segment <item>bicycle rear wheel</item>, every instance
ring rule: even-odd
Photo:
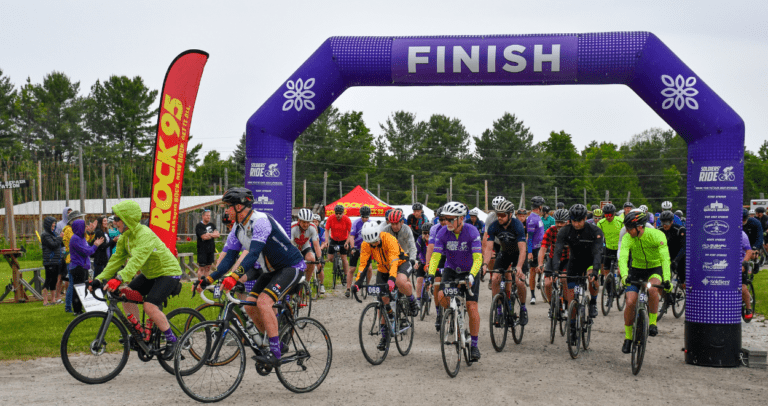
[[[537,278],[538,278],[537,286],[538,286],[542,297],[546,303],[550,303],[550,298],[547,294],[545,286],[544,278],[543,274],[538,274]]]
[[[513,340],[516,344],[520,344],[523,338],[524,331],[525,327],[520,323],[521,311],[521,304],[516,294],[515,294],[507,300],[510,305],[511,305],[511,309],[508,310],[507,324],[512,331]]]
[[[315,320],[307,317],[295,319],[293,325],[285,325],[279,335],[281,343],[289,348],[281,355],[282,364],[276,369],[277,377],[286,388],[295,393],[304,393],[312,391],[322,383],[328,374],[332,361],[332,346],[329,334],[322,324]]]
[[[89,312],[74,319],[67,327],[61,340],[60,351],[62,361],[66,369],[75,379],[88,384],[97,384],[104,383],[114,378],[120,373],[127,363],[130,351],[129,335],[125,327],[114,317],[107,326],[106,322],[107,312]],[[99,343],[97,337],[102,328],[106,329],[103,340]]]
[[[559,325],[559,329],[561,337],[565,336],[566,332],[565,322],[567,321],[567,316],[564,312],[568,309],[564,309],[565,305],[564,302],[563,293],[561,290],[559,297],[560,302],[558,305],[559,310],[558,311],[559,318],[558,319]]]
[[[381,352],[377,347],[382,336],[382,327],[381,323],[382,317],[382,313],[379,308],[379,302],[368,304],[364,309],[361,315],[359,325],[359,341],[362,352],[366,360],[373,365],[378,365],[382,363],[388,354],[389,348],[389,342]],[[389,326],[386,326],[387,331],[390,330]],[[384,320],[388,319],[385,315]]]
[[[578,316],[580,308],[576,300],[572,300],[568,306],[567,317],[567,332],[566,337],[568,345],[568,349],[570,356],[574,359],[578,358],[580,349],[581,334],[579,334],[581,330],[580,321]]]
[[[190,328],[192,328],[196,325],[205,321],[204,317],[200,313],[193,309],[189,308],[177,308],[168,313],[166,317],[169,323],[171,330],[178,339]],[[161,356],[156,357],[161,365],[169,374],[174,374],[173,359],[166,360]],[[182,348],[175,354],[180,354],[182,357],[195,356],[189,352],[190,348]],[[166,345],[164,334],[158,330],[154,333],[160,336],[160,345]],[[154,328],[158,329],[156,325]]]
[[[296,291],[291,299],[294,301],[293,308],[295,313],[294,318],[303,317],[308,317],[311,315],[312,305],[312,296],[311,289],[308,283],[305,281],[297,286]]]
[[[508,331],[506,322],[507,318],[507,311],[504,301],[503,293],[498,293],[492,300],[489,319],[491,340],[493,347],[497,352],[501,352],[505,345]]]
[[[431,299],[431,295],[429,294],[427,289],[424,289],[424,291],[422,295],[422,300],[421,304],[420,315],[419,316],[420,320],[424,320],[424,318],[428,313],[429,315],[432,300]]]
[[[405,356],[409,353],[412,346],[414,335],[414,317],[410,315],[408,300],[404,297],[401,297],[406,300],[401,299],[397,306],[395,322],[395,328],[397,332],[395,335],[395,342],[399,353],[403,356]]]
[[[645,310],[641,309],[636,316],[635,325],[633,329],[633,340],[631,354],[631,361],[632,373],[636,376],[639,372],[643,362],[647,341],[648,333],[648,315]]]
[[[673,314],[675,318],[679,318],[683,315],[685,311],[685,307],[686,295],[685,290],[682,286],[682,284],[678,283],[675,288],[673,292],[674,297],[674,301],[672,304],[672,308]]]
[[[616,299],[617,311],[623,311],[626,303],[626,299],[625,290],[621,285],[620,277],[619,279],[614,276],[614,283],[615,281],[613,292]]]
[[[613,299],[613,288],[614,284],[613,279],[613,275],[609,274],[606,278],[602,289],[600,301],[601,303],[601,310],[603,315],[606,316],[610,313],[612,305]]]
[[[441,342],[441,350],[443,363],[447,373],[451,378],[456,377],[460,369],[462,352],[460,334],[456,325],[456,316],[454,310],[449,308],[444,310],[442,317],[440,336]]]
[[[224,330],[224,321],[206,321],[196,325],[187,331],[178,342],[176,356],[174,360],[174,368],[176,379],[183,391],[189,396],[199,402],[215,402],[223,400],[234,392],[241,382],[244,375],[246,363],[244,348],[242,339],[236,329],[231,328]],[[187,351],[198,356],[181,356],[182,351]],[[235,335],[234,339],[226,340],[228,335]]]
[[[550,316],[550,344],[554,344],[555,334],[557,329],[557,325],[559,317],[559,310],[557,297],[556,293],[554,296],[555,300],[550,300],[550,312],[549,310]]]

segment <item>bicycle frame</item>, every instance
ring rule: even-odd
[[[117,305],[118,302],[125,302],[139,304],[141,303],[128,300],[124,298],[114,296],[111,292],[105,292],[106,294],[103,299],[92,293],[94,297],[98,300],[106,302],[108,307],[107,314],[97,334],[96,340],[100,346],[104,344],[104,339],[107,330],[115,314],[118,316],[118,320],[126,327],[133,337],[136,343],[146,355],[155,355],[156,349],[148,346],[141,334],[136,330],[134,326],[127,318]],[[154,337],[150,335],[150,344]]]
[[[466,280],[460,280],[445,283],[441,282],[440,284],[444,295],[448,296],[450,301],[449,308],[455,312],[456,316],[454,319],[454,334],[459,334],[460,336],[461,348],[468,349],[470,344],[464,332],[464,315],[466,312],[466,307],[461,299],[470,292],[466,288]]]

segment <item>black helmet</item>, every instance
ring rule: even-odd
[[[253,204],[254,198],[252,191],[246,188],[242,187],[234,187],[227,190],[223,196],[222,199],[223,202],[230,205],[234,205],[238,204],[245,205]]]
[[[633,210],[628,213],[624,219],[623,225],[628,229],[636,228],[638,226],[645,226],[648,217],[646,213],[639,210]]]
[[[359,211],[361,217],[370,217],[371,211],[370,207],[366,206],[362,206]]]
[[[552,210],[551,209],[550,207],[545,205],[545,206],[542,207],[542,212],[544,213],[548,213]]]
[[[587,215],[587,219],[592,219],[594,218],[594,214],[592,212],[588,212]]]
[[[661,222],[673,222],[674,220],[674,214],[670,211],[666,210],[668,211],[664,211],[660,214],[659,218]]]
[[[440,206],[439,208],[435,210],[435,217],[439,219],[441,217],[442,213],[443,206]]]
[[[569,212],[569,216],[571,221],[580,221],[585,219],[588,213],[587,209],[584,205],[580,204],[575,204],[570,208]]]
[[[344,210],[344,206],[340,204],[337,204],[334,208],[334,213],[337,214],[343,214],[345,209]]]
[[[755,213],[765,213],[766,211],[766,209],[764,207],[760,206],[756,208],[755,209]]]
[[[544,198],[540,196],[533,196],[530,201],[532,205],[533,208],[541,207],[545,202]]]
[[[629,208],[633,208],[635,207],[633,203],[629,202],[625,202],[623,206],[624,208],[631,207]]]
[[[614,214],[616,210],[616,208],[613,204],[609,203],[604,206],[603,206],[602,210],[604,215],[607,214]]]
[[[559,202],[556,204],[556,208],[559,209],[564,209],[565,207],[565,206],[564,202]]]
[[[591,210],[593,211],[600,208],[599,207],[599,206],[595,204],[591,205]]]
[[[522,208],[521,208],[517,210],[517,214],[520,215],[520,214],[525,215],[527,215],[527,213],[526,209]]]
[[[564,209],[559,209],[555,211],[554,216],[553,216],[556,222],[567,222],[569,219],[569,214],[568,210]]]
[[[744,207],[742,214],[742,219],[745,220],[749,217],[749,210],[745,208]]]
[[[674,214],[681,218],[683,217],[683,212],[680,210],[676,210]]]
[[[423,208],[422,204],[417,202],[412,205],[412,210],[423,210]]]
[[[429,233],[433,225],[431,222],[426,222],[422,224],[421,228],[421,232],[424,233]]]

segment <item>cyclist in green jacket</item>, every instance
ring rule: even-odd
[[[620,231],[623,226],[622,219],[615,216],[616,208],[613,204],[609,203],[603,207],[602,212],[604,218],[597,222],[597,227],[603,231],[605,243],[604,257],[601,274],[601,285],[613,264],[617,259],[617,254]]]
[[[663,232],[645,226],[648,219],[647,214],[641,211],[632,211],[625,216],[624,222],[627,232],[622,239],[619,255],[619,268],[622,282],[626,288],[626,306],[624,311],[625,329],[625,338],[622,349],[622,353],[630,353],[633,324],[638,293],[638,288],[634,285],[629,286],[628,281],[649,281],[653,284],[663,284],[666,292],[671,291],[670,276],[670,259],[666,237]],[[659,300],[659,292],[655,289],[649,289],[649,336],[656,336],[658,332],[656,322]],[[630,253],[632,257],[631,269],[628,260]]]
[[[180,281],[173,276],[180,276],[182,272],[178,261],[158,236],[148,227],[140,224],[142,212],[137,202],[128,200],[113,206],[114,218],[113,223],[122,234],[117,243],[116,252],[111,257],[105,269],[94,279],[92,286],[101,287],[104,280],[108,281],[104,287],[105,291],[116,291],[122,283],[128,283],[127,288],[120,291],[130,298],[137,291],[143,298],[145,312],[160,330],[165,333],[167,348],[164,358],[172,357],[173,347],[177,340],[162,309],[163,304],[168,297],[180,288]],[[138,305],[133,303],[124,303],[123,307],[127,316],[132,323],[139,314]],[[140,269],[142,274],[136,276]],[[124,263],[124,268],[120,270]]]

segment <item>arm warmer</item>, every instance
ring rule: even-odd
[[[429,269],[429,275],[433,277],[436,273],[442,254],[433,252],[430,260]]]
[[[481,269],[483,257],[481,253],[473,253],[473,264],[471,268],[470,273],[476,278],[478,274],[480,269]]]
[[[239,251],[235,250],[229,250],[218,266],[217,270],[210,275],[212,279],[217,280],[221,278],[227,273],[237,260]]]

